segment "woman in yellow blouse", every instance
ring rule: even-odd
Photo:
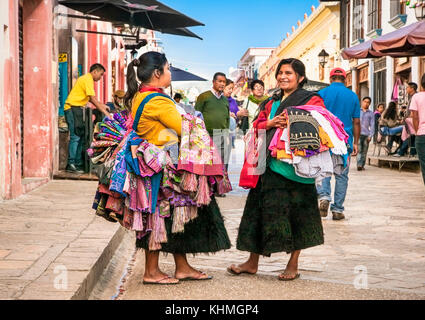
[[[137,133],[140,137],[161,148],[179,141],[182,129],[182,110],[178,111],[178,108],[172,99],[164,94],[163,89],[169,87],[171,83],[171,72],[165,55],[155,52],[147,52],[139,58],[134,60],[128,67],[127,76],[127,83],[128,89],[125,99],[126,106],[131,109],[132,115],[137,123]],[[186,254],[207,253],[214,252],[230,248],[230,243],[220,211],[214,197],[212,197],[211,205],[198,208],[198,217],[193,221],[185,225],[184,233],[171,233],[172,218],[166,218],[167,243],[161,244],[161,251],[174,254],[176,268],[174,277],[169,276],[161,271],[158,264],[159,260],[159,251],[149,251],[149,240],[150,234],[136,241],[136,247],[145,249],[146,255],[146,262],[143,280],[144,284],[175,284],[182,280],[208,280],[213,278],[206,274],[196,270],[187,263]],[[144,109],[138,109],[144,101]],[[152,98],[152,93],[160,93]],[[135,71],[137,66],[137,76]]]

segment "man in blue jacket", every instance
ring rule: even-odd
[[[319,95],[323,98],[327,109],[343,122],[345,130],[349,136],[349,155],[351,152],[353,157],[358,154],[358,144],[360,133],[360,104],[357,95],[345,86],[346,72],[340,68],[336,68],[331,71],[330,76],[331,85],[323,90],[319,91]],[[342,173],[335,173],[335,179],[334,202],[331,206],[333,220],[340,220],[345,219],[343,205],[345,200],[348,184],[348,177],[350,160],[350,156],[348,164]],[[331,201],[331,176],[320,181],[316,186],[320,203],[319,205],[321,216],[326,217],[328,213],[329,205]]]

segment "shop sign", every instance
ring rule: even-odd
[[[67,62],[68,58],[68,57],[67,53],[60,53],[59,56],[59,63]]]

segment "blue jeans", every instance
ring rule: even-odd
[[[396,135],[400,133],[402,133],[404,126],[402,125],[399,126],[391,128],[387,127],[382,127],[381,130],[382,134],[385,135]]]
[[[65,111],[65,117],[67,122],[70,135],[69,148],[68,165],[72,164],[79,167],[83,166],[82,152],[83,146],[83,138],[75,134],[74,117],[71,109]]]
[[[348,184],[349,163],[347,166],[341,174],[334,174],[336,180],[334,194],[334,203],[331,204],[331,211],[338,213],[344,213],[344,206],[343,206],[346,196]],[[331,196],[331,177],[328,177],[317,183],[316,186],[319,200],[325,200],[332,201]]]
[[[366,162],[367,152],[368,154],[369,143],[368,139],[369,137],[364,135],[360,135],[359,144],[359,149],[357,157],[357,167],[364,167]]]

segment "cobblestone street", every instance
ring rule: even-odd
[[[230,250],[212,255],[201,255],[189,258],[193,266],[211,273],[216,279],[209,283],[183,284],[176,287],[169,287],[165,290],[150,286],[143,286],[140,282],[143,276],[144,254],[140,252],[136,254],[136,263],[124,287],[125,291],[119,299],[146,299],[158,295],[168,299],[184,298],[201,299],[284,299],[288,298],[309,299],[336,299],[340,298],[351,299],[421,298],[425,297],[425,214],[425,196],[423,183],[419,174],[369,166],[362,172],[354,171],[356,163],[352,164],[346,207],[346,221],[332,221],[331,214],[323,220],[325,235],[325,245],[307,249],[302,252],[300,259],[301,279],[298,284],[291,283],[284,286],[275,277],[284,270],[288,257],[285,253],[274,254],[269,258],[261,257],[258,275],[252,277],[246,276],[236,277],[227,275],[225,270],[230,264],[244,262],[249,253],[237,251],[235,247],[238,227],[242,214],[247,192],[237,187],[238,174],[241,163],[242,142],[238,141],[238,152],[233,155],[230,170],[234,190],[226,198],[218,199],[232,243]],[[170,256],[160,256],[163,270],[173,274],[174,259]],[[366,286],[370,290],[355,290],[355,284]],[[367,281],[357,282],[360,272],[366,277]],[[285,288],[292,288],[297,292],[288,293]],[[191,290],[181,290],[189,285]],[[249,290],[256,287],[261,288],[257,291]]]

